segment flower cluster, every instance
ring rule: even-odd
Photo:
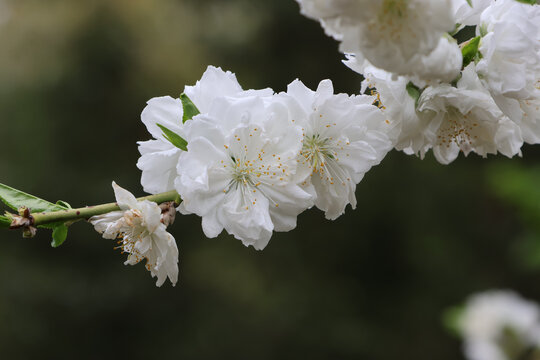
[[[474,295],[469,298],[463,311],[458,320],[458,330],[464,338],[465,344],[464,350],[468,360],[505,360],[535,358],[532,354],[540,355],[540,307],[533,302],[525,300],[515,293],[510,291],[490,291]]]
[[[352,96],[334,93],[331,81],[323,80],[314,92],[297,80],[290,84],[286,92],[276,93],[271,89],[243,90],[234,74],[210,66],[195,86],[186,86],[183,97],[197,113],[188,120],[183,100],[166,97],[151,99],[142,114],[142,120],[155,139],[140,143],[141,156],[138,165],[142,172],[142,183],[146,191],[151,193],[176,190],[183,200],[178,210],[184,214],[198,214],[202,219],[203,232],[209,237],[215,237],[225,230],[244,243],[260,250],[268,244],[273,231],[288,231],[294,228],[298,214],[314,205],[325,212],[327,218],[334,219],[344,213],[347,204],[356,205],[355,188],[369,169],[380,162],[393,147],[394,128],[379,108],[373,105],[374,97],[365,95]],[[167,134],[170,129],[188,145],[183,150]]]
[[[244,90],[233,73],[210,66],[194,86],[186,86],[180,98],[162,97],[150,99],[140,117],[153,138],[139,143],[140,158],[137,165],[142,172],[141,184],[146,192],[154,194],[175,190],[183,200],[177,209],[183,214],[195,214],[201,217],[203,231],[209,237],[216,237],[224,230],[247,245],[259,250],[266,247],[274,231],[288,231],[295,228],[298,214],[314,206],[325,212],[326,218],[333,220],[343,214],[348,204],[356,206],[355,188],[365,174],[393,148],[422,157],[431,149],[439,163],[447,164],[455,160],[461,151],[465,156],[472,152],[482,156],[499,153],[509,157],[520,155],[523,143],[540,144],[540,5],[528,0],[297,0],[304,15],[320,21],[327,34],[339,41],[348,67],[364,76],[359,95],[334,94],[331,80],[322,80],[315,91],[296,80],[289,84],[285,92],[277,93],[270,89]],[[146,257],[149,270],[163,283],[165,274],[176,281],[177,249],[159,218],[158,210],[131,197],[123,212],[101,216],[91,221],[107,237],[121,236],[124,251],[130,253],[129,264]],[[456,39],[472,29],[475,37],[459,44]]]
[[[408,154],[416,154],[423,157],[430,148],[439,162],[447,164],[456,159],[460,152],[467,154],[474,152],[484,157],[498,152],[508,157],[520,155],[523,143],[535,144],[540,142],[540,6],[530,1],[502,0],[454,0],[450,1],[388,0],[374,2],[346,0],[321,1],[315,0],[298,0],[303,13],[319,20],[327,32],[342,42],[340,48],[347,56],[346,65],[364,76],[363,90],[368,89],[379,96],[379,103],[388,118],[399,130],[395,148]],[[457,32],[466,26],[475,28],[476,37],[459,44],[447,32]]]

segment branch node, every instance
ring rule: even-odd
[[[167,227],[170,225],[174,223],[176,212],[176,206],[177,206],[175,201],[168,201],[170,202],[165,202],[160,204],[159,206],[161,209],[161,222]]]
[[[27,238],[31,238],[35,236],[37,231],[37,228],[33,226],[35,221],[33,216],[31,214],[31,209],[27,207],[22,207],[18,209],[18,215],[13,214],[9,214],[12,220],[9,229],[18,229],[23,228],[23,237]]]

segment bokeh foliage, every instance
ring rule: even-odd
[[[125,267],[124,257],[83,223],[72,226],[69,240],[57,250],[49,247],[49,233],[43,232],[33,239],[22,239],[18,233],[1,232],[0,271],[0,350],[4,358],[94,359],[99,358],[272,359],[307,358],[313,359],[446,360],[462,358],[459,341],[441,327],[441,313],[473,292],[493,288],[513,288],[532,300],[540,301],[540,212],[539,173],[540,150],[525,146],[523,159],[461,157],[450,166],[438,165],[430,154],[424,161],[394,151],[366,176],[358,188],[359,207],[331,223],[314,209],[300,216],[296,231],[275,235],[265,252],[257,252],[229,236],[206,240],[196,216],[180,216],[171,231],[178,241],[180,252],[180,278],[177,287],[157,288],[143,266]],[[76,206],[112,201],[112,179],[140,196],[136,141],[150,138],[138,117],[148,98],[164,95],[178,96],[186,84],[194,84],[209,63],[234,71],[245,88],[271,87],[281,92],[297,76],[313,89],[321,79],[332,78],[338,91],[353,93],[359,89],[360,77],[342,65],[336,42],[325,36],[318,24],[301,16],[294,0],[104,0],[82,1],[58,0],[0,0],[0,153],[0,181],[47,199],[64,199]]]

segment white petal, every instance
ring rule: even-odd
[[[137,162],[137,166],[142,172],[141,183],[145,192],[153,194],[169,191],[174,189],[174,181],[178,175],[176,169],[179,157],[182,151],[171,144],[156,140],[151,140],[144,142],[139,142],[139,151],[142,155]]]
[[[134,195],[129,192],[118,185],[113,181],[112,185],[113,187],[117,203],[122,210],[127,210],[131,208],[135,208],[137,205],[137,201]]]
[[[231,96],[243,91],[234,74],[228,71],[226,72],[219,67],[209,66],[202,76],[201,80],[197,81],[196,86],[186,86],[184,92],[198,108],[201,113],[207,113],[210,109],[214,99],[224,96]]]
[[[202,227],[205,235],[209,238],[214,238],[218,236],[223,230],[223,226],[218,220],[216,211],[205,212],[205,216],[202,217]],[[218,202],[218,206],[220,205]]]
[[[182,104],[179,99],[175,99],[169,96],[151,98],[141,114],[141,120],[146,126],[149,132],[155,139],[159,139],[163,141],[168,142],[163,136],[163,131],[158,127],[158,123],[183,137],[182,126],[182,119],[183,113]]]
[[[108,239],[116,239],[121,229],[124,225],[121,220],[123,217],[123,211],[115,211],[109,213],[92,217],[88,220],[94,227],[96,231],[102,234],[103,238]]]

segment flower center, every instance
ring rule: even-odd
[[[476,134],[478,126],[478,123],[469,121],[470,113],[463,115],[455,107],[449,107],[442,126],[441,127],[438,134],[438,144],[441,146],[445,146],[449,148],[453,142],[463,150],[468,149],[478,137]]]
[[[142,224],[142,215],[140,211],[136,209],[131,209],[124,214],[124,220],[127,227],[123,229],[123,231],[118,234],[118,240],[117,242],[118,246],[114,249],[120,249],[122,254],[126,253],[130,254],[130,262],[137,263],[145,259],[147,260],[145,265],[148,270],[156,264],[150,264],[150,259],[144,254],[143,254],[138,250],[137,243],[141,241],[147,231]]]
[[[279,205],[265,190],[265,186],[270,187],[281,182],[285,183],[290,176],[288,169],[288,165],[283,163],[280,156],[276,154],[265,154],[265,150],[261,148],[254,159],[248,159],[249,153],[246,146],[247,156],[243,155],[239,156],[234,155],[230,155],[230,161],[227,165],[226,161],[222,161],[223,166],[229,170],[230,178],[227,187],[222,191],[227,194],[232,191],[239,191],[242,195],[243,206],[247,211],[252,205],[256,205],[258,196],[261,195],[267,198],[270,203],[277,208]]]
[[[255,171],[254,165],[254,161],[250,160],[242,159],[231,156],[232,164],[232,171],[231,175],[232,179],[231,182],[231,186],[234,185],[238,186],[239,185],[247,186],[248,185],[256,185],[251,178],[259,173]]]
[[[310,167],[314,174],[318,174],[321,181],[330,185],[340,185],[347,186],[351,181],[350,177],[339,162],[339,155],[337,151],[344,151],[341,155],[350,156],[344,149],[350,145],[349,141],[342,139],[336,140],[330,137],[324,137],[319,134],[304,137],[303,147],[300,154],[304,159],[300,161]]]
[[[322,175],[325,171],[326,166],[329,160],[335,160],[335,152],[333,152],[331,146],[331,142],[329,138],[323,138],[318,134],[314,135],[305,137],[303,144],[303,147],[300,154],[305,158],[308,163],[310,167],[312,167],[314,173],[317,172]]]
[[[369,29],[372,34],[377,34],[377,39],[381,38],[395,42],[407,36],[411,36],[416,37],[415,32],[413,28],[415,20],[416,14],[409,9],[409,0],[384,0],[376,17],[369,22]]]
[[[407,15],[408,0],[384,0],[381,10],[379,14],[379,20],[389,19],[396,17],[396,16],[400,18]]]

